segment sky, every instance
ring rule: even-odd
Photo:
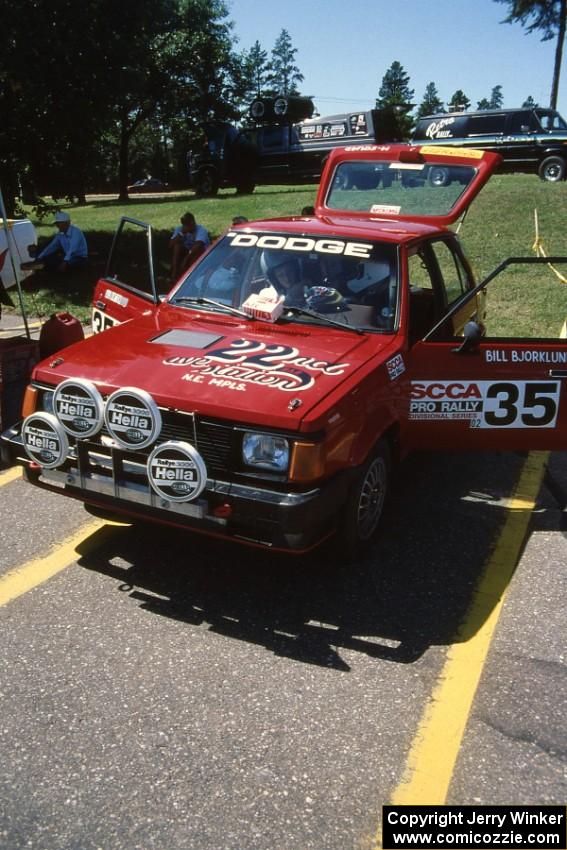
[[[269,55],[282,29],[287,30],[297,51],[296,62],[305,79],[300,88],[302,94],[313,96],[317,111],[322,115],[373,108],[384,75],[394,61],[399,61],[410,78],[409,86],[415,90],[414,102],[420,104],[428,83],[434,82],[440,98],[446,103],[457,89],[462,89],[474,108],[482,98],[490,99],[493,87],[501,84],[505,107],[519,107],[530,94],[542,107],[549,104],[556,41],[542,42],[540,32],[529,34],[519,23],[501,24],[508,12],[508,5],[490,0],[228,0],[229,16],[234,23],[238,49],[249,49],[257,39]],[[567,120],[567,48],[564,54],[558,101],[559,110]]]

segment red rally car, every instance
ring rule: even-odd
[[[379,522],[395,462],[413,449],[514,450],[567,448],[566,339],[500,339],[483,336],[485,291],[494,274],[477,285],[455,233],[447,227],[463,214],[499,162],[499,156],[483,151],[388,145],[348,147],[331,153],[321,179],[314,215],[250,222],[232,228],[200,258],[165,298],[158,297],[152,273],[151,227],[123,218],[113,245],[106,276],[98,282],[93,300],[93,327],[102,333],[68,347],[37,365],[24,404],[23,421],[2,436],[5,449],[24,464],[26,477],[32,484],[82,500],[95,515],[150,520],[280,550],[304,552],[335,533],[346,554],[353,554],[373,536]]]

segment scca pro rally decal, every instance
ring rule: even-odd
[[[183,367],[188,370],[182,377],[182,380],[198,383],[205,383],[227,389],[245,391],[248,383],[288,392],[304,391],[313,385],[316,373],[334,377],[342,375],[349,364],[345,363],[334,364],[307,356],[301,355],[298,349],[286,345],[270,344],[243,339],[233,341],[229,346],[221,347],[208,351],[206,355],[190,356],[172,356],[163,361],[165,365]]]
[[[468,420],[470,428],[555,428],[560,396],[560,383],[555,381],[425,381],[412,383],[409,410],[409,420]]]

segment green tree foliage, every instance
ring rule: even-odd
[[[232,106],[243,91],[242,62],[234,52],[232,32],[224,0],[81,0],[80,4],[69,0],[21,0],[10,9],[10,25],[0,30],[0,106],[3,118],[0,139],[0,180],[11,209],[20,183],[42,193],[83,198],[87,186],[97,186],[110,177],[109,168],[118,168],[121,199],[126,199],[129,178],[141,176],[130,174],[129,155],[135,153],[137,170],[166,169],[173,151],[179,150],[196,131],[197,122],[211,116],[223,118],[237,114]]]
[[[533,96],[529,95],[522,104],[523,109],[524,108],[535,108],[540,105],[538,103],[534,101]]]
[[[396,138],[407,138],[411,133],[413,126],[413,120],[409,114],[415,105],[412,101],[415,91],[409,87],[410,78],[399,61],[394,61],[384,76],[379,91],[379,96],[376,101],[376,108],[383,111],[392,118],[395,124]]]
[[[550,98],[550,107],[556,110],[562,60],[567,24],[567,0],[496,0],[496,2],[503,3],[508,6],[508,14],[502,23],[513,23],[518,22],[525,28],[527,33],[538,31],[542,32],[542,41],[557,39],[556,44],[553,75]]]
[[[498,85],[492,88],[489,104],[489,109],[498,109],[502,108],[503,104],[502,86]]]
[[[270,90],[269,81],[271,70],[271,66],[268,60],[268,55],[266,51],[262,49],[260,42],[256,41],[248,52],[245,52],[242,58],[243,70],[247,86],[247,93],[250,99],[256,98],[266,94]]]
[[[267,79],[268,85],[273,93],[286,96],[299,94],[298,84],[304,81],[304,77],[295,63],[295,56],[298,50],[292,47],[292,42],[289,32],[283,28],[276,41],[271,53],[270,69]]]
[[[454,112],[455,111],[465,111],[469,109],[471,105],[471,102],[462,90],[458,89],[455,92],[448,103],[448,111]]]
[[[502,85],[498,85],[492,88],[490,99],[484,98],[479,101],[477,105],[477,110],[482,110],[501,109],[503,105]]]
[[[435,82],[430,82],[426,87],[423,99],[419,105],[417,112],[417,118],[423,117],[444,112],[444,106],[443,102],[439,97]]]

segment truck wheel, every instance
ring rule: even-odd
[[[218,191],[218,183],[215,172],[209,168],[200,172],[198,176],[196,190],[198,195],[205,197],[210,197],[216,195]]]
[[[566,178],[566,162],[561,156],[549,156],[544,159],[539,166],[538,173],[541,179],[548,182],[558,182]]]
[[[386,441],[380,441],[362,467],[351,487],[344,509],[338,532],[338,539],[340,554],[346,561],[354,560],[370,542],[378,527],[382,514],[390,483],[391,455]]]
[[[237,194],[250,194],[254,192],[255,186],[255,180],[242,180],[236,184],[236,190]]]
[[[450,174],[448,168],[437,166],[433,166],[429,172],[429,185],[437,187],[443,187],[450,184]]]

